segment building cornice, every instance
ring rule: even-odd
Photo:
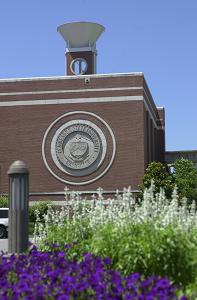
[[[139,76],[143,76],[145,75],[141,72],[134,72],[130,73],[118,73],[100,74],[91,74],[87,75],[71,76],[63,76],[45,77],[36,77],[18,78],[14,78],[0,79],[0,83],[3,82],[19,82],[24,81],[22,82],[28,81],[32,81],[57,80],[70,80],[70,79],[74,80],[87,78],[103,78],[110,77],[108,78],[121,77]]]
[[[164,127],[161,127],[157,125],[156,120],[157,122],[156,116],[148,101],[146,97],[140,96],[109,96],[107,97],[101,97],[81,98],[57,99],[44,99],[26,100],[0,101],[0,107],[9,107],[26,106],[47,105],[69,104],[78,103],[82,104],[95,103],[99,103],[120,102],[139,101],[143,101],[146,108],[148,110],[151,117],[153,121],[155,127],[159,129],[164,129]]]

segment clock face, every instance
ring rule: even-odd
[[[86,60],[82,58],[78,58],[74,59],[71,63],[70,68],[73,74],[78,75],[82,75],[86,73],[88,65]]]

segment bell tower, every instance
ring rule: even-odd
[[[105,29],[102,25],[96,23],[88,22],[74,22],[70,23],[66,23],[58,27],[57,30],[61,35],[67,44],[66,53],[66,65],[67,75],[77,75],[96,74],[96,56],[97,58],[96,42],[97,40]]]

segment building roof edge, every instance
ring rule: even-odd
[[[130,73],[122,73],[96,74],[83,75],[75,76],[66,76],[68,75],[61,76],[39,77],[35,77],[17,78],[0,78],[0,83],[3,82],[13,82],[24,81],[49,80],[53,80],[78,79],[82,79],[88,77],[94,78],[109,77],[119,77],[128,76],[126,77],[133,76],[143,76],[145,75],[141,72],[134,72]]]

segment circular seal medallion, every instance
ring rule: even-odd
[[[114,161],[116,150],[116,145],[114,133],[108,123],[98,115],[94,113],[86,111],[74,111],[65,113],[54,120],[49,126],[44,134],[42,145],[42,156],[44,164],[53,177],[66,184],[77,185],[85,185],[94,182],[104,176],[108,172]]]
[[[66,173],[76,176],[83,176],[91,173],[99,167],[103,160],[106,154],[107,146],[105,137],[103,133],[98,126],[93,123],[89,121],[83,120],[73,120],[61,126],[57,131],[52,140],[51,145],[51,154],[54,162],[57,166],[59,168]]]

